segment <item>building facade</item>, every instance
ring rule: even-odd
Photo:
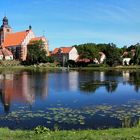
[[[42,40],[43,41],[45,46],[46,54],[49,55],[49,47],[47,39],[44,37],[36,37],[33,31],[32,30],[31,26],[29,26],[29,29],[24,31],[18,32],[13,33],[15,32],[13,32],[11,27],[9,26],[8,19],[9,18],[5,17],[3,19],[3,23],[1,27],[0,28],[0,46],[2,50],[4,48],[10,51],[13,55],[13,59],[18,60],[25,61],[27,58],[27,45],[32,41]]]
[[[55,60],[63,63],[64,64],[69,60],[77,61],[75,60],[77,60],[79,56],[76,48],[74,47],[63,47],[59,48],[55,48],[54,51],[53,50],[51,54],[55,59]]]

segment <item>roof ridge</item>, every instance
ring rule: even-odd
[[[5,40],[3,44],[4,47],[21,45],[24,40],[28,34],[29,34],[30,30],[26,30],[22,31],[13,33],[7,34]]]
[[[29,32],[31,30],[25,30],[21,31],[9,33],[7,35],[19,33],[25,32]]]

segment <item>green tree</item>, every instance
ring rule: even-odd
[[[43,41],[41,40],[37,41],[32,41],[29,45],[28,43],[27,50],[28,48],[27,55],[27,60],[29,64],[35,64],[43,62],[46,62],[47,60],[47,54],[46,56],[47,53],[45,49],[45,45]]]
[[[106,46],[106,50],[105,48],[104,52],[106,56],[106,63],[110,66],[118,65],[121,64],[121,56],[120,49],[116,47],[116,45],[112,43],[110,45],[110,43]]]
[[[140,64],[140,44],[136,44],[136,48],[135,46],[136,52],[135,53],[134,60],[133,60],[135,65],[136,63],[137,65]]]
[[[100,44],[90,43],[86,43],[88,44],[75,45],[75,46],[77,49],[80,56],[80,58],[85,58],[92,59],[97,58],[99,61],[99,52],[103,52],[106,56],[106,64],[107,64],[111,66],[121,64],[121,56],[123,51],[114,44],[113,43],[105,44]]]
[[[88,44],[75,45],[74,48],[75,46],[77,50],[80,55],[80,58],[86,58],[90,59],[99,58],[99,53],[98,55],[99,50],[96,44],[92,43],[86,43]]]
[[[117,48],[117,46],[115,44],[111,43],[107,44],[97,44],[97,46],[101,52],[103,52],[106,56],[106,61],[105,59],[106,64],[108,64],[110,66],[117,65],[121,63],[121,58],[122,52],[120,48]]]

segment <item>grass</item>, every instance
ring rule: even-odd
[[[72,70],[90,70],[88,71],[92,70],[96,70],[100,71],[105,70],[140,70],[140,66],[135,66],[137,65],[133,66],[123,66],[109,67],[101,67],[103,66],[99,67],[83,67],[69,68]]]
[[[20,65],[0,65],[0,71],[6,70],[10,71],[11,69],[12,71],[15,70],[13,71],[20,70],[36,70],[51,71],[60,71],[64,69],[61,67],[54,66],[56,65],[53,63],[45,63],[47,64],[37,65],[32,65],[28,66]],[[112,67],[101,65],[102,66],[94,65],[96,66],[91,67],[93,66],[89,67],[70,67],[69,70],[90,70],[88,71],[93,70],[100,70],[98,71],[107,70],[140,70],[140,65],[128,66],[120,66]]]
[[[49,67],[35,66],[26,66],[20,65],[18,66],[0,66],[0,71],[13,71],[26,70],[40,71],[59,71],[62,69],[58,67]]]
[[[35,134],[35,131],[26,131],[18,130],[12,131],[14,130],[10,130],[7,128],[0,128],[0,140],[140,140],[140,128],[123,128],[117,129],[99,130],[81,130],[77,131],[73,130],[69,131],[47,131],[46,133],[40,134]]]

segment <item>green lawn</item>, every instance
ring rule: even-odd
[[[42,134],[35,134],[35,132],[33,131],[23,131],[19,130],[13,131],[10,130],[5,128],[1,128],[0,131],[0,140],[140,140],[140,128],[126,128],[118,129],[100,130],[95,130],[73,131],[47,131],[46,133]]]

